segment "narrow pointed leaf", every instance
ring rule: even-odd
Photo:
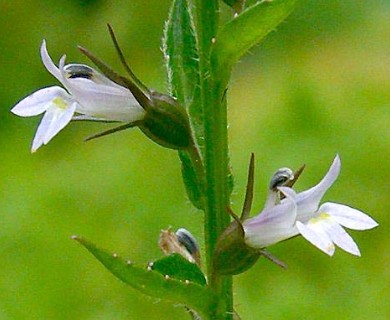
[[[167,275],[172,278],[183,281],[189,281],[204,286],[206,285],[206,280],[204,275],[197,265],[188,261],[180,254],[175,253],[168,256],[153,262],[152,269],[159,272],[163,275]]]
[[[250,7],[226,24],[217,35],[215,43],[213,47],[211,59],[213,64],[213,71],[216,78],[220,83],[222,88],[226,87],[229,80],[232,67],[239,59],[243,55],[253,46],[259,43],[266,35],[277,27],[293,10],[297,0],[275,0],[271,1],[261,1]]]
[[[137,290],[149,296],[170,301],[176,303],[182,304],[203,314],[207,320],[207,314],[211,314],[217,303],[217,297],[208,288],[192,282],[184,282],[174,278],[166,277],[161,273],[148,268],[137,266],[116,255],[99,248],[88,240],[80,237],[72,237],[82,245],[116,277]]]
[[[172,94],[178,99],[179,103],[187,108],[196,124],[201,121],[202,113],[196,100],[198,95],[199,87],[199,61],[193,19],[188,0],[174,0],[171,7],[168,20],[166,24],[164,32],[163,47],[169,78],[169,83]]]
[[[202,150],[203,132],[203,128],[202,124],[203,114],[199,100],[199,62],[195,32],[190,4],[188,0],[174,0],[169,13],[169,17],[164,30],[163,48],[166,64],[170,89],[170,93],[177,98],[179,103],[187,110],[194,133],[196,142]],[[188,196],[190,200],[197,208],[202,209],[203,205],[202,183],[199,179],[199,175],[189,156],[184,151],[179,151],[179,156],[182,162],[182,174]]]

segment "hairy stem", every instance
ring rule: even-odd
[[[212,258],[218,237],[229,224],[230,218],[226,210],[229,203],[228,174],[228,147],[226,102],[221,94],[219,84],[215,82],[211,73],[210,50],[217,30],[218,20],[218,0],[196,0],[196,26],[198,41],[200,72],[200,86],[201,102],[204,112],[204,158],[206,177],[205,225],[205,235],[207,270],[210,286],[221,299],[221,305],[216,307],[215,313],[211,318],[216,319],[232,319],[232,278],[228,276],[212,276]]]

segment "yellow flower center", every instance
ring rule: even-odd
[[[52,100],[52,101],[58,108],[63,109],[67,109],[68,105],[66,101],[60,97],[57,97]]]
[[[329,219],[330,215],[328,213],[324,212],[320,212],[318,216],[310,219],[311,224],[312,223],[316,223],[319,222],[323,220]]]

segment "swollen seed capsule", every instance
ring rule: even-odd
[[[191,144],[192,139],[191,134],[191,130],[189,120],[187,113],[183,107],[179,105],[175,99],[167,95],[156,92],[150,92],[150,105],[142,107],[146,110],[146,114],[142,122],[139,126],[143,133],[147,135],[151,139],[162,146],[173,149],[187,149]]]

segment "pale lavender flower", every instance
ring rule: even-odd
[[[253,218],[247,220],[243,223],[247,245],[257,248],[261,248],[289,238],[299,234],[325,253],[331,256],[335,250],[335,245],[354,255],[360,256],[360,252],[356,244],[343,227],[356,230],[363,230],[372,229],[379,224],[363,212],[345,205],[329,202],[325,203],[320,206],[320,202],[323,196],[337,178],[340,172],[341,164],[339,156],[336,156],[329,170],[323,179],[315,186],[307,190],[300,193],[296,193],[290,188],[280,186],[279,190],[288,197],[259,215]],[[271,209],[278,210],[279,215],[273,218],[268,216]],[[288,205],[293,201],[297,210],[288,212]],[[286,228],[281,228],[283,225],[281,219],[286,219],[285,224]],[[295,221],[291,223],[292,216],[295,216]],[[262,217],[265,212],[266,216]]]
[[[80,64],[71,64],[65,65],[65,61],[66,55],[62,56],[59,62],[59,67],[55,66],[47,51],[45,41],[43,41],[41,47],[41,58],[46,68],[66,89],[56,86],[44,88],[37,91],[25,98],[12,108],[12,112],[17,115],[24,117],[34,116],[45,113],[38,128],[32,144],[32,152],[35,152],[41,145],[46,144],[73,119],[81,119],[101,121],[109,121],[134,122],[143,119],[145,112],[128,89],[117,84],[107,78],[92,68],[88,66]]]

